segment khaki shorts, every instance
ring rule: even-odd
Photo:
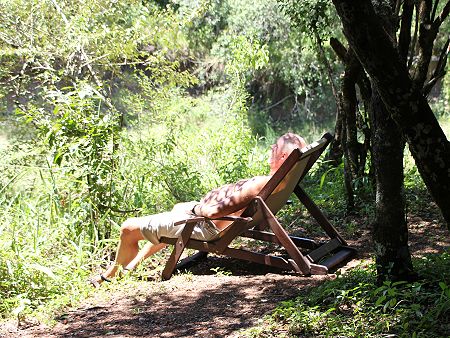
[[[185,225],[185,223],[178,225],[173,224],[177,222],[194,216],[181,212],[175,212],[171,211],[158,214],[136,218],[133,220],[139,222],[141,232],[144,238],[155,244],[160,244],[160,237],[178,238],[183,230]],[[211,221],[199,221],[194,227],[191,238],[199,240],[207,241],[214,240],[220,231]]]

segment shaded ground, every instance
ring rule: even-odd
[[[275,308],[280,301],[292,298],[323,281],[335,275],[306,277],[283,273],[253,264],[246,263],[232,259],[212,256],[189,269],[187,273],[177,275],[168,281],[141,281],[122,283],[119,288],[113,285],[104,287],[79,307],[61,315],[57,320],[57,324],[52,328],[36,324],[19,328],[13,323],[3,324],[0,328],[0,337],[144,337],[240,337],[239,332],[257,324],[258,320]],[[450,233],[440,225],[433,215],[425,212],[422,216],[410,216],[410,241],[413,255],[417,256],[425,253],[440,252],[450,247]],[[358,257],[347,264],[343,269],[354,267],[370,257],[371,248],[369,227],[358,225],[357,229],[348,241],[350,245],[358,249]],[[349,220],[357,223],[361,220]]]

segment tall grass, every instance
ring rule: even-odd
[[[268,128],[264,137],[254,135],[248,123],[244,102],[246,96],[239,96],[233,88],[222,88],[198,97],[175,96],[164,104],[158,123],[143,114],[132,126],[120,132],[119,149],[111,187],[118,203],[99,213],[89,196],[89,188],[86,182],[79,181],[85,164],[76,162],[64,162],[59,166],[49,161],[49,150],[39,140],[31,144],[12,140],[0,148],[0,222],[0,317],[40,312],[49,313],[58,307],[74,304],[87,295],[90,290],[85,282],[88,276],[108,262],[116,246],[119,226],[124,219],[130,216],[159,212],[169,209],[176,202],[197,200],[210,189],[246,177],[267,173],[268,146],[282,133],[289,130],[300,133],[308,142],[320,137],[325,128],[308,129],[303,125],[284,129]],[[345,200],[335,196],[344,196],[342,180],[342,166],[325,172],[314,170],[304,183],[306,189],[320,206],[340,217],[345,209]],[[408,157],[407,162],[407,189],[417,187],[418,175]],[[110,238],[99,237],[99,228],[111,227]],[[370,216],[371,210],[369,205],[364,213]]]
[[[230,88],[219,92],[212,92],[201,98],[176,97],[165,105],[165,113],[161,115],[162,121],[154,123],[143,115],[138,123],[120,133],[119,149],[114,170],[111,189],[117,201],[111,208],[99,212],[90,196],[88,183],[83,180],[83,170],[93,170],[74,157],[57,165],[51,161],[49,149],[39,140],[29,145],[15,141],[1,150],[0,179],[0,317],[7,317],[32,313],[50,313],[58,307],[75,304],[90,291],[86,279],[109,260],[116,247],[119,227],[124,219],[131,216],[160,212],[169,208],[176,202],[199,199],[207,191],[220,185],[246,177],[267,173],[268,145],[273,139],[255,137],[248,126],[243,102]],[[108,239],[98,235],[100,228],[111,227],[111,235]]]
[[[84,241],[82,233],[78,237],[72,236],[76,222],[73,215],[61,213],[58,207],[53,183],[54,175],[50,175],[49,171],[36,166],[28,166],[20,171],[10,183],[4,186],[0,202],[1,207],[0,222],[0,271],[1,295],[0,312],[2,316],[35,310],[39,305],[50,302],[57,298],[65,298],[65,303],[69,303],[81,292],[78,284],[87,274],[87,267],[92,250],[86,250],[90,243]],[[7,166],[1,169],[3,173],[8,172],[12,168]]]

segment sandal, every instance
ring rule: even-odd
[[[99,288],[101,283],[98,280],[98,279],[91,278],[87,281],[95,288]],[[99,275],[101,280],[107,282],[111,282],[111,280],[105,277],[101,274]]]

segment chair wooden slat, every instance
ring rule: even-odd
[[[339,239],[335,238],[330,241],[322,245],[308,254],[307,258],[311,259],[309,260],[314,263],[319,262],[319,260],[323,257],[327,255],[342,245]]]
[[[331,269],[348,259],[348,258],[353,256],[356,252],[353,248],[343,247],[345,248],[342,248],[336,253],[332,256],[321,262],[321,265],[325,266],[329,269]]]
[[[280,244],[281,244],[277,237],[271,232],[263,231],[259,231],[250,229],[241,234],[240,237],[244,237],[251,238],[258,240]],[[318,248],[319,244],[315,241],[311,239],[293,236],[289,236],[294,243],[298,247],[303,248],[311,250]]]

